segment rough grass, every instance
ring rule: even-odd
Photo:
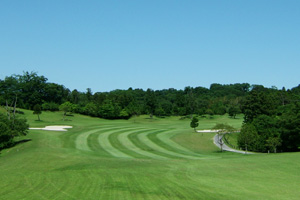
[[[42,121],[36,121],[37,117],[30,111],[24,111],[32,127],[42,127],[46,125],[71,125],[75,127],[65,132],[58,132],[35,130],[31,130],[28,136],[19,139],[31,139],[31,141],[21,143],[12,148],[3,150],[0,155],[0,199],[108,199],[269,199],[299,199],[300,161],[300,153],[244,155],[226,152],[222,153],[213,145],[212,140],[213,134],[203,133],[196,133],[189,127],[190,119],[179,120],[179,117],[160,118],[150,119],[146,116],[142,116],[128,120],[105,120],[76,115],[69,117],[67,121],[62,121],[62,113],[43,112],[41,116]],[[227,123],[237,128],[241,127],[242,119],[231,119],[226,116],[216,116],[212,119],[200,119],[199,129],[209,129],[217,123]]]

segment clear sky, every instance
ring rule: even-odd
[[[208,87],[213,83],[227,84],[240,83],[261,84],[267,87],[273,86],[291,88],[300,85],[300,0],[294,0],[112,0],[51,0],[47,1],[39,0],[0,0],[0,80],[13,74],[21,74],[25,71],[33,71],[48,78],[49,82],[61,84],[72,90],[77,89],[81,91],[91,88],[93,92],[110,91],[116,89],[140,88],[163,89],[173,88],[182,89],[186,86],[199,86]]]

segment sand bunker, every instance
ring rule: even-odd
[[[35,130],[41,130],[56,131],[68,131],[65,129],[72,128],[74,127],[70,126],[47,126],[44,128],[30,128],[28,129]]]
[[[202,133],[215,133],[219,131],[220,130],[197,130],[197,132]]]

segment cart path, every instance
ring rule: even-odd
[[[218,134],[216,134],[213,139],[214,140],[214,144],[221,149],[221,146],[219,142],[218,142],[220,139],[223,144],[222,147],[224,151],[228,151],[237,153],[246,154],[254,154],[254,153],[246,151],[242,151],[231,148],[226,145],[223,140],[222,141],[223,136],[224,135],[220,134],[221,135],[219,139]]]

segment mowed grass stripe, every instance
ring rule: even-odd
[[[125,132],[121,134],[118,135],[118,139],[122,145],[126,147],[128,149],[138,154],[145,156],[149,158],[158,159],[166,159],[166,157],[161,156],[142,149],[137,146],[129,139],[129,135],[131,134],[135,134],[144,133],[151,131],[152,130],[143,129],[145,130],[138,130]]]
[[[157,134],[156,137],[163,142],[172,147],[179,150],[183,151],[183,152],[188,154],[192,154],[196,156],[204,156],[200,154],[198,154],[182,146],[175,142],[171,139],[174,136],[178,134],[174,131],[170,130],[170,131]]]
[[[99,143],[98,140],[99,135],[103,133],[104,132],[96,132],[98,133],[91,134],[88,139],[88,144],[95,156],[100,157],[98,156],[105,157],[111,157],[111,154],[110,154],[106,151],[105,150]]]
[[[194,152],[183,147],[175,142],[171,140],[171,136],[172,137],[177,134],[173,129],[170,129],[163,132],[157,132],[153,134],[149,134],[148,137],[151,140],[158,145],[167,150],[172,152],[176,152],[176,153],[186,157],[186,158],[191,157],[188,159],[213,159],[218,157],[208,155],[198,154]],[[162,137],[158,137],[162,135],[165,135]]]
[[[112,146],[119,150],[120,151],[135,158],[144,158],[142,159],[149,158],[142,155],[137,153],[137,152],[130,150],[130,149],[126,144],[122,143],[119,139],[119,135],[126,133],[130,133],[135,132],[140,130],[138,128],[134,128],[129,130],[124,130],[124,129],[114,133],[109,136],[109,140]]]
[[[91,134],[95,133],[109,129],[111,129],[111,127],[106,127],[104,128],[96,129],[85,132],[82,133],[78,135],[75,141],[76,150],[77,149],[87,151],[91,151],[91,149],[88,144],[88,138]]]
[[[157,151],[149,146],[150,145],[145,144],[145,142],[140,140],[139,135],[140,134],[145,133],[143,132],[139,133],[133,133],[128,136],[128,137],[133,144],[140,149],[143,149],[141,150],[146,151],[156,155],[164,157],[170,159],[178,159],[176,158],[178,157],[167,154],[163,153],[164,152]],[[157,129],[149,129],[149,133],[153,133],[157,132]]]
[[[118,149],[113,146],[110,141],[109,138],[110,135],[119,131],[120,130],[112,130],[103,133],[98,136],[98,141],[101,147],[110,154],[115,157],[124,158],[135,158],[129,155],[124,153]],[[133,129],[135,128],[124,128],[123,131]]]
[[[90,147],[88,145],[88,140],[87,140],[90,135],[97,132],[100,132],[98,131],[102,129],[97,129],[93,130],[90,131],[86,132],[85,132],[79,135],[78,136],[76,139],[75,143],[76,145],[76,149],[87,151],[91,151]]]
[[[148,137],[150,133],[142,133],[138,135],[138,137],[140,140],[141,141],[153,149],[160,152],[171,155],[177,157],[189,159],[201,159],[201,158],[194,156],[185,155],[172,151],[168,150],[165,148],[164,148],[153,141]],[[169,130],[160,130],[162,131],[157,131],[161,133],[162,132],[167,131]]]

